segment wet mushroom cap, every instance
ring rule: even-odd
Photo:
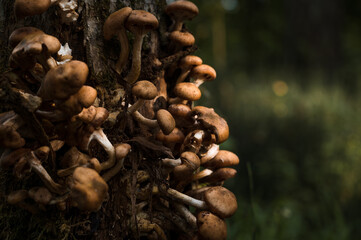
[[[44,32],[34,27],[20,27],[22,28],[15,29],[11,34],[9,38],[9,45],[12,49],[13,48],[18,44],[27,36],[33,34],[38,34],[36,33],[44,34]]]
[[[216,77],[216,72],[213,67],[210,66],[206,64],[200,64],[202,65],[195,66],[192,70],[190,74],[190,77],[196,79],[201,79],[205,81],[211,81],[215,79]]]
[[[178,21],[190,20],[197,16],[199,12],[198,8],[193,2],[187,1],[176,1],[166,6],[165,11],[167,15],[168,15],[175,20]]]
[[[201,97],[201,92],[199,88],[195,85],[193,83],[187,82],[181,82],[183,83],[178,83],[174,88],[174,92],[176,96],[180,98],[185,100],[196,101],[200,99]]]
[[[142,35],[147,33],[152,30],[157,28],[159,24],[159,23],[156,17],[152,14],[146,11],[142,10],[133,10],[129,16],[125,24],[126,28],[133,33]]]
[[[204,193],[204,200],[207,204],[208,207],[211,212],[222,218],[227,218],[233,215],[236,211],[238,207],[237,205],[237,201],[235,196],[232,192],[225,188],[220,186],[216,186],[209,189]]]
[[[160,128],[165,135],[167,135],[171,133],[175,127],[175,121],[173,117],[168,111],[164,109],[161,109],[157,111],[156,115],[157,121],[159,125]]]
[[[194,37],[191,33],[187,32],[173,31],[169,36],[170,41],[176,44],[177,46],[186,47],[192,46],[195,42],[195,38]]]
[[[51,0],[31,0],[33,1],[27,0],[16,0],[14,4],[14,11],[17,18],[20,19],[30,16],[42,14],[44,12],[51,6]]]
[[[200,239],[209,240],[226,240],[227,236],[227,226],[225,221],[212,213],[207,211],[200,211],[197,216],[197,220],[198,232]]]
[[[139,98],[147,100],[151,100],[155,98],[157,95],[158,94],[157,89],[153,83],[149,81],[145,80],[143,80],[135,83],[132,89],[132,94]]]
[[[220,150],[214,158],[210,160],[203,164],[204,167],[211,169],[215,169],[237,165],[239,164],[239,159],[237,155],[232,152],[225,150]]]
[[[89,71],[88,66],[83,62],[74,60],[58,66],[49,70],[46,75],[38,91],[38,95],[44,100],[51,100],[58,99],[60,100],[69,98],[72,95],[79,91],[86,81]]]
[[[132,11],[132,8],[128,7],[125,7],[109,15],[105,22],[103,26],[103,33],[104,39],[109,40],[111,39],[114,34],[124,27],[124,23]]]
[[[215,112],[213,108],[209,108],[202,106],[197,106],[192,109],[192,111],[190,114],[193,119],[198,123],[202,125],[205,129],[209,129],[211,132],[215,134],[216,138],[216,143],[219,144],[227,140],[229,136],[229,128],[227,122]]]

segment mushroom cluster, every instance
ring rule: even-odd
[[[117,179],[123,186],[127,201],[128,224],[139,233],[151,239],[167,239],[175,234],[181,235],[180,239],[226,239],[227,231],[225,220],[237,211],[237,201],[234,194],[223,186],[224,181],[235,176],[236,170],[231,167],[239,163],[238,157],[232,152],[220,149],[219,145],[229,139],[228,123],[211,108],[193,105],[201,97],[200,84],[216,79],[216,72],[211,66],[204,64],[201,58],[191,55],[195,39],[184,27],[184,21],[190,20],[198,14],[198,7],[189,1],[175,1],[165,8],[169,31],[164,33],[167,38],[165,46],[161,46],[164,57],[153,61],[160,71],[159,77],[142,81],[142,61],[146,56],[142,55],[143,43],[148,33],[158,29],[158,19],[149,12],[125,7],[109,15],[102,26],[105,43],[115,37],[119,40],[121,51],[114,68],[124,89],[124,95],[114,97],[120,101],[109,101],[113,106],[100,105],[98,95],[102,90],[96,86],[86,85],[89,73],[88,65],[69,56],[67,61],[63,62],[59,55],[61,44],[59,40],[34,27],[17,28],[11,35],[9,40],[12,51],[9,61],[12,70],[5,76],[5,86],[12,95],[13,109],[0,114],[0,146],[3,150],[0,160],[0,167],[13,173],[14,178],[25,181],[35,173],[39,181],[25,184],[29,189],[19,189],[8,193],[7,202],[25,209],[35,214],[55,205],[61,211],[74,207],[86,212],[97,212],[109,198],[109,190],[112,186],[112,181]],[[15,0],[15,13],[18,18],[40,14],[57,1],[49,1],[48,6],[41,6],[33,13],[25,15],[22,5],[28,1]],[[128,36],[132,36],[133,41],[129,41]]]

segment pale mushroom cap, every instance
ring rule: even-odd
[[[178,83],[174,88],[174,92],[176,95],[178,97],[185,100],[196,101],[200,99],[201,97],[201,92],[199,88],[194,84],[189,82],[181,82],[183,83]]]
[[[17,18],[20,19],[30,16],[42,14],[44,12],[51,6],[51,0],[16,0],[14,4],[14,11]]]
[[[167,135],[171,133],[175,127],[175,121],[173,117],[168,111],[164,109],[161,109],[157,111],[156,116],[157,117],[157,121],[161,130],[162,130],[165,135]]]
[[[111,39],[113,35],[116,35],[118,31],[124,28],[124,24],[128,17],[132,11],[132,8],[128,7],[125,7],[109,15],[105,22],[103,26],[103,31],[104,39],[109,40]]]
[[[157,28],[159,23],[156,17],[152,14],[146,11],[142,10],[133,10],[129,16],[125,24],[126,28],[134,34],[138,34],[143,35],[147,33],[152,30],[156,29]]]
[[[206,81],[211,81],[215,79],[216,77],[216,72],[213,67],[210,66],[205,64],[201,64],[193,68],[190,74],[190,77],[196,79],[198,79]]]
[[[227,236],[227,226],[225,221],[210,212],[206,211],[202,211],[198,213],[197,218],[198,234],[199,232],[200,239],[209,240],[226,240]]]
[[[39,89],[38,94],[43,100],[66,99],[77,92],[83,86],[86,81],[89,71],[87,65],[83,62],[74,60],[58,66],[49,70],[46,75]]]
[[[235,196],[232,192],[225,188],[220,186],[216,186],[209,189],[204,193],[204,200],[209,208],[211,212],[215,214],[221,218],[226,218],[232,216],[236,211],[238,207],[237,205],[237,201]]]
[[[233,166],[239,164],[239,159],[237,155],[232,152],[225,150],[220,150],[216,156],[215,157],[204,164],[202,165],[205,167],[211,169],[217,169],[219,168]]]
[[[177,45],[184,47],[188,47],[193,45],[195,43],[195,39],[193,35],[190,33],[188,32],[174,31],[169,35],[169,39]]]
[[[157,95],[158,94],[157,89],[155,85],[149,81],[145,80],[143,80],[135,83],[132,89],[132,94],[141,99],[150,100],[154,99]]]
[[[79,209],[87,211],[97,211],[100,209],[102,202],[107,198],[108,185],[98,173],[94,170],[89,168],[83,167],[79,167],[74,170],[73,176],[73,182],[71,188],[71,198],[74,203]]]
[[[14,30],[11,34],[9,38],[9,46],[13,48],[25,38],[27,36],[36,33],[44,34],[44,32],[34,27],[22,27]]]
[[[189,1],[176,1],[166,6],[165,10],[166,14],[170,16],[172,18],[178,21],[190,20],[197,16],[199,12],[198,7],[193,3]]]
[[[200,123],[205,129],[207,129],[216,135],[216,143],[219,144],[227,140],[229,136],[229,128],[227,122],[215,112],[213,108],[209,108],[202,106],[197,106],[192,109],[191,115],[194,119],[195,121]]]
[[[203,63],[202,59],[200,57],[192,55],[188,55],[184,57],[179,61],[179,67],[184,68],[189,68],[200,65]]]

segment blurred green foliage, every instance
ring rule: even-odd
[[[220,149],[228,149],[238,154],[241,162],[237,168],[237,178],[227,181],[226,186],[236,193],[239,203],[239,210],[229,221],[229,239],[248,239],[275,240],[306,239],[329,240],[360,239],[361,209],[359,204],[361,198],[361,96],[359,98],[361,73],[361,2],[353,0],[340,1],[334,0],[214,0],[202,1],[195,1],[200,9],[200,15],[187,25],[196,38],[199,49],[196,54],[203,58],[204,63],[211,65],[217,70],[217,79],[213,82],[202,85],[203,97],[198,104],[212,107],[227,120],[231,130],[231,137]]]

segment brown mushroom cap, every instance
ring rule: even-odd
[[[192,109],[191,116],[195,121],[195,122],[200,124],[204,128],[209,130],[216,135],[216,143],[219,144],[227,140],[229,136],[229,128],[227,122],[215,112],[213,108],[209,108],[202,106],[197,106]]]
[[[125,8],[120,9],[113,13],[109,15],[105,22],[103,26],[103,33],[104,39],[109,40],[113,37],[112,36],[117,34],[117,33],[120,29],[124,28],[124,24],[128,17],[131,13],[132,12],[132,8],[128,7],[123,7]]]
[[[9,45],[12,49],[13,48],[17,45],[27,36],[35,33],[36,34],[44,34],[44,32],[34,27],[20,27],[22,28],[15,29],[11,34],[9,38]]]
[[[197,16],[199,12],[198,7],[193,3],[189,1],[176,1],[166,6],[165,11],[167,15],[168,15],[176,21],[180,21],[182,22],[185,20],[190,20]]]
[[[28,191],[29,197],[33,199],[36,203],[43,204],[45,205],[49,203],[52,198],[52,195],[48,189],[44,187],[35,187],[33,188],[32,188]]]
[[[22,147],[25,145],[25,141],[20,135],[14,128],[10,126],[0,125],[0,146],[6,148],[12,148],[14,149]]]
[[[182,162],[182,164],[178,166],[175,167],[173,171],[174,175],[174,178],[177,180],[187,180],[184,178],[187,178],[192,175],[193,172],[199,168],[200,164],[200,160],[198,156],[195,153],[191,152],[183,152],[180,157]]]
[[[227,236],[227,226],[225,221],[210,212],[206,211],[202,211],[198,213],[197,218],[198,234],[199,232],[200,239],[215,240],[226,240]]]
[[[206,64],[203,64],[196,66],[191,70],[190,77],[196,79],[198,79],[206,81],[211,81],[215,79],[216,77],[216,72],[213,67],[210,66]]]
[[[166,144],[178,143],[182,143],[185,137],[183,133],[180,129],[175,127],[171,133],[167,135],[166,135],[161,131],[159,131],[156,135],[156,139]]]
[[[107,197],[108,186],[103,179],[95,170],[88,168],[83,167],[79,167],[74,170],[73,176],[73,180],[70,187],[71,191],[70,195],[74,205],[82,210],[89,211],[98,211],[100,208],[102,203]]]
[[[153,83],[149,81],[145,80],[140,81],[136,82],[132,88],[132,94],[141,99],[150,100],[154,99],[157,95],[157,89]]]
[[[168,111],[164,109],[161,109],[157,111],[156,115],[157,121],[159,125],[160,128],[165,135],[167,135],[171,133],[175,127],[175,121],[173,117]]]
[[[231,168],[220,168],[216,170],[209,175],[201,179],[200,178],[200,182],[214,183],[217,183],[222,182],[230,178],[234,178],[237,173],[237,172],[235,169]]]
[[[24,17],[42,14],[44,12],[51,6],[51,0],[31,0],[33,1],[25,0],[15,0],[14,6],[14,10],[16,18],[19,19],[26,18]]]
[[[125,143],[119,143],[121,144],[117,144],[113,147],[115,147],[115,154],[117,159],[119,160],[125,158],[127,156],[131,149],[131,146],[129,144]]]
[[[203,62],[201,58],[197,56],[192,55],[188,55],[184,57],[179,61],[179,67],[185,69],[189,69],[196,66],[201,65]]]
[[[19,203],[23,201],[29,197],[28,193],[29,192],[23,189],[21,190],[17,190],[10,193],[7,197],[7,202],[12,205],[18,204]]]
[[[191,112],[191,108],[187,105],[183,104],[171,104],[170,106],[169,104],[168,110],[172,115],[173,117],[177,118],[184,119],[188,117],[190,112]]]
[[[211,212],[222,218],[226,218],[232,216],[236,211],[238,207],[237,205],[237,201],[235,196],[232,192],[225,188],[220,186],[216,186],[209,189],[204,193],[204,200],[207,204],[207,205]]]
[[[67,168],[71,167],[75,165],[83,165],[90,161],[91,157],[88,155],[81,152],[75,147],[71,147],[64,155],[62,159],[61,158],[60,163],[59,165],[63,168]]]
[[[199,88],[195,85],[193,83],[187,82],[181,82],[183,83],[178,83],[174,88],[174,92],[176,96],[180,98],[185,100],[196,101],[200,99],[201,97],[201,92]]]
[[[90,123],[93,127],[97,129],[98,128],[104,123],[109,116],[109,113],[107,109],[102,107],[96,107],[96,113],[93,119]]]
[[[58,99],[60,100],[69,98],[72,95],[79,91],[79,90],[84,84],[87,78],[89,71],[88,66],[83,62],[74,60],[58,66],[49,70],[46,75],[38,91],[38,95],[44,100],[51,100]]]
[[[26,153],[30,152],[30,149],[24,148],[20,148],[13,151],[8,154],[3,153],[1,156],[0,161],[0,166],[2,169],[6,169],[11,167],[17,163]]]
[[[169,36],[170,41],[174,43],[176,45],[182,47],[187,47],[191,46],[195,43],[195,39],[193,35],[190,33],[189,32],[173,31]]]
[[[239,159],[237,155],[232,152],[225,150],[220,150],[216,156],[212,159],[203,164],[204,167],[211,169],[217,169],[219,168],[233,166],[239,164]]]
[[[145,34],[152,30],[157,28],[159,23],[158,22],[157,18],[152,14],[146,11],[142,10],[133,10],[129,16],[125,24],[126,28],[134,34],[144,35]]]

